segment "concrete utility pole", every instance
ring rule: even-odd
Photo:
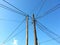
[[[26,16],[26,45],[28,45],[28,16]]]
[[[36,28],[36,21],[33,13],[33,20],[34,32],[34,45],[38,45],[37,39]]]

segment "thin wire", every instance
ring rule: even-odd
[[[6,42],[1,44],[5,44],[13,38],[17,36],[23,32],[25,30],[21,30],[15,34],[10,38],[9,37],[8,41],[4,41]]]
[[[60,43],[60,41],[59,41],[48,32],[44,30],[46,29],[42,29],[44,28],[39,24],[38,23],[39,29],[41,29],[41,31],[48,35],[48,36],[57,42]]]
[[[50,39],[45,41],[40,42],[41,44],[44,43],[48,42],[53,40],[54,39]],[[58,39],[60,39],[60,37],[55,38]]]
[[[0,4],[0,8],[1,7],[5,9],[9,10],[22,15],[25,16],[26,15],[23,15],[24,14],[13,9],[2,4]]]
[[[13,5],[5,0],[2,0],[11,6],[16,9],[22,13],[24,14],[21,14],[25,16],[28,15],[24,12]]]
[[[37,18],[39,13],[39,11],[40,13],[42,9],[46,1],[47,0],[43,0],[42,4],[37,14]]]
[[[38,21],[37,21],[42,27],[46,29],[46,31],[47,31],[53,34],[58,37],[60,37],[59,35],[55,33],[48,29],[48,28]]]
[[[7,39],[3,41],[3,43],[7,42],[9,39],[17,30],[23,23],[25,20],[25,19],[13,30],[12,33],[6,38]]]
[[[39,42],[41,43],[45,43],[53,40],[54,39],[50,39],[45,41]],[[59,39],[60,37],[58,37],[55,39]]]
[[[53,36],[48,33],[49,32],[44,31],[42,27],[40,25],[39,29],[41,29],[41,31],[48,35],[48,36],[57,42],[60,43],[59,41],[56,41],[58,40],[54,38],[56,37],[51,37]]]
[[[37,19],[41,18],[49,14],[50,13],[51,13],[56,10],[60,8],[60,4],[57,4],[57,5],[50,9],[40,16],[35,19]]]
[[[5,9],[9,10],[18,14],[20,14],[24,16],[26,17],[26,16],[30,17],[31,19],[32,17],[28,15],[25,16],[26,15],[23,15],[24,14],[20,12],[13,9],[2,4],[0,4],[0,7]]]
[[[35,12],[36,8],[37,8],[39,7],[35,5],[33,9],[30,13],[35,14]],[[38,4],[37,3],[37,5],[38,5]]]

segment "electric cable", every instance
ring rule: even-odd
[[[8,10],[16,13],[20,15],[20,14],[23,15],[23,13],[20,12],[13,9],[2,4],[0,4],[0,7]],[[33,18],[31,16],[27,15],[26,16],[24,15],[26,17],[27,16],[31,18]]]
[[[42,0],[42,4],[37,14],[37,18],[39,13],[39,11],[40,13],[43,7],[46,2],[46,0]]]
[[[58,37],[60,37],[59,35],[55,33],[48,29],[48,28],[38,21],[37,21],[42,27],[46,29],[45,31],[47,31],[53,34]]]
[[[2,4],[0,4],[0,7],[11,11],[19,14],[19,15],[22,14],[20,15],[26,16],[24,15],[23,15],[24,14],[13,9]]]
[[[21,12],[23,16],[24,16],[28,15],[24,12],[13,5],[5,0],[2,0],[11,6],[19,11],[20,11],[20,14]]]
[[[26,19],[22,20],[22,22],[12,31],[9,35],[3,42],[3,44],[8,41],[11,36],[16,32],[18,28],[22,25],[25,20]]]
[[[50,39],[45,41],[39,42],[42,44],[53,40],[54,39]],[[55,38],[58,39],[60,39],[60,37]]]
[[[6,41],[4,42],[6,43],[3,42],[2,44],[6,44],[7,43],[13,38],[17,36],[23,32],[25,30],[21,30],[15,34],[10,38]]]
[[[51,38],[57,42],[60,43],[60,41],[59,41],[48,32],[47,33],[46,29],[44,29],[39,23],[38,25],[39,29],[46,34]]]
[[[51,13],[56,10],[60,8],[60,4],[57,4],[57,5],[45,12],[46,13],[40,14],[42,15],[36,18],[37,19],[44,17],[50,13]]]

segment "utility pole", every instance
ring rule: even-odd
[[[34,33],[34,45],[38,45],[37,39],[36,28],[36,21],[33,13],[33,19],[32,17],[33,21]]]
[[[26,16],[26,45],[28,45],[28,16]]]

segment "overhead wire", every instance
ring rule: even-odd
[[[40,44],[41,44],[54,40],[52,39],[48,39],[48,40],[40,42]],[[59,36],[53,32],[53,34],[55,34],[57,36],[56,39],[60,39],[60,36]],[[48,31],[50,31],[49,28]],[[37,25],[39,25],[38,23]],[[40,26],[38,27],[40,28]],[[41,26],[41,23],[40,24]],[[40,29],[40,30],[41,30],[42,29]]]
[[[48,32],[47,29],[45,29],[45,27],[41,26],[41,24],[37,24],[39,26],[39,29],[50,37],[51,38],[57,42],[60,43],[60,41],[57,40],[56,37],[54,37],[53,35],[51,35],[51,32]],[[53,33],[53,34],[55,34]]]
[[[0,4],[0,7],[4,9],[6,9],[10,11],[14,12],[20,15],[20,14],[23,15],[23,13],[22,13],[11,8],[2,4]],[[33,18],[31,16],[27,15],[26,16],[24,15],[26,17],[27,16],[31,18]]]
[[[35,6],[39,4],[36,4],[31,12],[29,13],[35,14],[35,10],[39,7],[37,6]]]
[[[50,39],[45,41],[39,42],[42,44],[48,42],[53,41],[53,39]],[[60,39],[60,37],[55,38],[58,39]]]
[[[24,12],[13,5],[7,1],[5,0],[3,0],[3,1],[11,6],[16,9],[15,12],[19,13],[24,16],[30,16],[28,17],[32,18],[30,15]],[[8,8],[9,8],[9,7],[8,6]],[[17,10],[19,11],[16,11]]]
[[[39,29],[46,34],[51,38],[57,42],[60,43],[59,40],[58,42],[56,38],[51,36],[48,32],[42,30],[42,27],[40,25]]]
[[[11,11],[19,14],[23,15],[23,14],[13,9],[2,4],[0,4],[0,7]],[[24,16],[25,16],[25,15],[24,14]]]
[[[45,12],[46,13],[41,14],[41,16],[39,16],[35,19],[43,18],[44,17],[50,13],[51,13],[56,10],[60,8],[60,4],[57,4],[57,5]]]
[[[22,13],[23,16],[29,15],[24,12],[13,5],[5,0],[2,0],[11,6],[16,9],[21,13]]]
[[[37,18],[40,11],[41,12],[42,9],[46,1],[47,0],[42,0],[42,3],[40,8],[39,9],[38,13],[37,14]]]
[[[25,30],[21,30],[15,34],[11,37],[4,43],[1,44],[6,44],[7,43],[13,38],[17,36],[23,32]]]
[[[13,30],[3,42],[3,44],[7,42],[11,36],[15,33],[20,26],[24,23],[25,19],[23,20],[22,21],[14,30]]]
[[[49,29],[41,23],[38,21],[37,21],[42,27],[46,29],[46,31],[47,31],[53,34],[58,37],[60,37],[60,36]]]

